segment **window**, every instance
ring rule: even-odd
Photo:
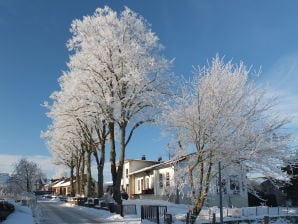
[[[242,183],[242,192],[245,192],[245,184],[243,180]]]
[[[144,190],[144,179],[141,179],[141,190]]]
[[[149,189],[149,178],[147,176],[146,181],[146,189]]]
[[[163,174],[159,174],[159,185],[161,189],[163,186]]]
[[[140,180],[136,181],[138,182],[138,193],[141,189],[140,186]]]
[[[239,177],[236,175],[231,175],[230,178],[230,189],[233,194],[239,194],[240,192],[240,188]]]
[[[128,178],[128,169],[125,170],[126,174],[126,178]]]
[[[170,179],[169,172],[166,172],[166,186],[170,186]]]
[[[221,188],[222,186],[222,192],[223,194],[227,194],[226,181],[225,179],[222,179]],[[216,190],[218,194],[220,191],[220,185],[218,179],[216,182]]]

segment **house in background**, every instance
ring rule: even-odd
[[[59,180],[54,183],[51,187],[51,188],[53,195],[64,195],[66,196],[71,194],[71,185],[70,178],[63,178]]]
[[[124,170],[122,180],[122,188],[127,192],[130,197],[137,197],[149,199],[157,199],[175,201],[186,203],[190,201],[186,194],[190,191],[190,188],[185,188],[180,196],[176,192],[176,185],[174,179],[175,171],[178,165],[181,166],[187,166],[188,160],[190,155],[180,157],[180,158],[163,162],[161,161],[132,160],[125,161],[124,166]],[[246,170],[242,169],[227,169],[227,168],[222,171],[223,201],[223,206],[230,207],[243,207],[248,206]],[[211,182],[209,188],[209,193],[205,203],[206,206],[219,206],[219,188],[217,179],[215,177]]]
[[[60,195],[66,196],[70,196],[72,192],[71,180],[72,179],[63,177],[61,178],[50,181],[52,182],[46,186],[48,190],[52,191],[52,194],[57,196]],[[97,188],[97,183],[93,178],[92,180],[91,186],[91,190],[90,194],[94,196],[95,194],[96,196]],[[111,188],[112,184],[111,182],[108,182],[103,184],[105,193],[109,188]],[[76,185],[76,181],[75,177],[73,181],[74,183],[74,188]],[[80,194],[82,195],[76,194],[76,196],[84,196],[84,193]],[[86,192],[86,183],[84,186]]]
[[[0,189],[3,188],[4,188],[8,187],[9,179],[10,177],[8,173],[0,173]]]
[[[248,207],[248,198],[247,177],[247,170],[243,167],[239,166],[235,167],[231,166],[222,169],[222,191],[223,207]],[[219,206],[219,187],[218,177],[212,179],[210,183],[208,196],[205,203],[208,206]]]
[[[249,180],[249,184],[251,189],[253,193],[249,195],[249,205],[252,206],[258,206],[261,204],[269,206],[289,206],[288,201],[286,196],[287,196],[282,190],[283,185],[284,187],[284,182],[276,180],[275,181],[274,183],[270,180],[264,177],[258,177],[256,178],[252,178]]]
[[[43,191],[47,190],[46,187],[46,186],[50,181],[46,178],[40,178],[36,180],[35,185],[35,191]]]
[[[123,171],[123,175],[121,183],[122,190],[125,191],[131,196],[135,194],[137,194],[132,186],[135,186],[135,179],[131,178],[129,174],[149,167],[160,163],[160,161],[152,161],[146,160],[146,158],[144,154],[140,160],[134,159],[129,159],[124,161]],[[141,189],[147,189],[145,186],[146,183],[143,181],[146,179],[142,179],[144,180],[140,181],[140,186],[142,185]]]

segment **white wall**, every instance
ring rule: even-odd
[[[154,174],[147,175],[144,173],[138,173],[140,174],[135,174],[134,179],[134,193],[137,194],[141,194],[142,192],[142,190],[148,189],[152,189],[154,186]],[[149,181],[148,183],[147,185],[147,181]]]
[[[141,160],[126,160],[123,167],[123,173],[121,183],[122,187],[123,185],[124,190],[128,191],[129,194],[130,193],[136,194],[138,192],[134,191],[130,192],[126,188],[128,185],[130,189],[130,186],[129,186],[131,182],[129,179],[130,178],[129,175],[127,176],[126,170],[128,170],[128,174],[136,171],[147,167],[153,165],[157,163],[158,162],[153,161]],[[136,190],[137,186],[137,180],[131,180],[135,182],[134,185],[136,186],[131,186],[132,187]],[[151,179],[150,180],[151,182]]]
[[[172,188],[175,186],[174,179],[174,170],[172,166],[170,167],[163,168],[154,171],[154,177],[155,181],[154,186],[154,194],[157,196],[163,195],[167,195],[169,194],[171,190],[170,188]],[[167,176],[168,174],[168,178]]]

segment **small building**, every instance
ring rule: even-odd
[[[135,179],[131,177],[131,175],[130,174],[143,169],[151,166],[160,163],[159,161],[152,161],[146,160],[146,158],[147,157],[143,156],[142,157],[140,160],[134,159],[125,160],[124,162],[123,169],[123,177],[121,183],[122,190],[126,191],[130,196],[131,196],[137,193],[136,192],[132,186],[135,186]],[[142,185],[141,189],[145,189],[145,184],[144,179],[141,183],[140,181],[140,185]]]
[[[188,160],[192,154],[184,156],[177,159],[163,162],[159,161],[133,160],[129,160],[125,161],[122,182],[122,188],[128,193],[129,197],[137,197],[149,199],[158,199],[176,201],[186,203],[190,201],[186,194],[190,191],[190,186],[186,186],[183,190],[182,195],[177,194],[175,179],[175,172],[177,172],[177,166],[186,166]],[[241,207],[248,206],[246,170],[242,169],[226,169],[222,173],[223,201],[223,206],[230,207]],[[210,183],[208,196],[205,202],[206,206],[219,206],[219,187],[217,178],[213,178]]]
[[[35,191],[43,191],[47,190],[46,187],[49,182],[50,181],[46,178],[40,178],[36,180],[35,185]]]
[[[259,178],[254,178],[250,179],[250,187],[254,193],[255,191],[259,197],[264,202],[259,202],[261,201],[257,199],[255,195],[250,195],[249,205],[251,206],[260,205],[260,203],[264,205],[271,206],[289,206],[286,195],[281,189],[284,184],[284,182],[277,180],[274,181],[274,183],[270,180],[264,177],[257,177]]]
[[[62,178],[58,180],[54,181],[51,187],[52,193],[55,195],[70,195],[71,193],[71,183],[69,178]]]

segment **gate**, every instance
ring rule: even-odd
[[[128,204],[126,205],[122,205],[122,214],[123,216],[128,215],[135,215],[137,214],[136,205],[134,204]]]
[[[152,222],[154,222],[158,224],[162,223],[161,220],[164,220],[167,213],[167,206],[163,206],[149,205],[141,205],[141,220],[146,219]]]

